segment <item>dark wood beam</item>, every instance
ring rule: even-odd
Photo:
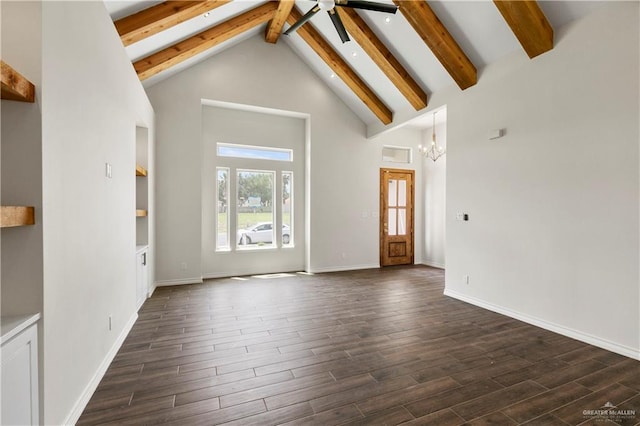
[[[536,0],[520,0],[516,1],[494,0],[494,3],[530,58],[533,58],[552,49],[553,47],[553,29]]]
[[[202,1],[167,1],[134,14],[118,20],[114,23],[124,45],[127,46],[141,40],[167,29],[187,20],[206,13],[218,7],[230,2],[232,0],[206,0]]]
[[[306,23],[295,32],[318,54],[318,55],[345,83],[385,125],[392,122],[393,115],[391,111],[375,93],[357,74],[310,23]],[[303,16],[295,7],[287,19],[287,21],[291,26]]]
[[[403,15],[423,40],[461,89],[465,89],[477,83],[477,71],[475,67],[427,3],[422,0],[393,0],[399,8]]]
[[[427,95],[418,84],[365,22],[358,14],[355,9],[338,7],[336,8],[347,31],[379,67],[405,97],[416,110],[424,109],[427,105]]]
[[[284,24],[292,9],[295,3],[294,0],[279,0],[277,9],[272,19],[269,23],[266,31],[265,40],[270,43],[276,43],[282,31]]]
[[[134,67],[140,79],[144,80],[211,48],[248,30],[266,22],[272,18],[277,6],[276,2],[268,2],[259,6],[209,29],[167,48],[135,62]]]

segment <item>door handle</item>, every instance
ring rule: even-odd
[[[142,260],[143,258],[142,265],[145,266],[146,266],[147,262],[147,253],[143,253]]]

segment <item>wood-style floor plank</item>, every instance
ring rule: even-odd
[[[583,410],[597,410],[609,402],[624,410],[636,410],[638,418],[621,420],[620,425],[640,423],[640,362],[630,359],[444,296],[444,271],[432,268],[416,266],[261,279],[250,277],[245,282],[228,279],[207,280],[202,284],[160,288],[142,307],[138,319],[79,420],[78,425],[141,425],[145,424],[202,425],[394,425],[568,425],[596,421],[584,418]]]

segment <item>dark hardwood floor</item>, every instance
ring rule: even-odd
[[[166,423],[178,425],[392,425],[403,423],[410,425],[506,425],[525,424],[540,425],[593,424],[605,421],[584,410],[598,410],[610,401],[619,410],[636,410],[636,414],[620,411],[605,418],[624,425],[640,423],[640,362],[624,357],[443,296],[444,272],[436,269],[419,266],[313,275],[293,274],[287,277],[207,280],[205,284],[159,288],[144,305],[136,323],[77,424],[156,425]]]

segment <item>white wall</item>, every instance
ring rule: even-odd
[[[423,166],[424,212],[424,230],[422,241],[424,245],[423,252],[423,263],[433,267],[445,268],[445,248],[446,190],[446,175],[447,153],[434,162],[427,158],[422,158]],[[437,145],[447,148],[447,135],[446,108],[442,108],[437,111],[438,121],[435,126],[436,131]],[[432,141],[432,126],[422,131],[422,146],[429,147]]]
[[[402,129],[379,137],[372,141],[365,139],[365,126],[309,68],[283,42],[273,45],[264,42],[261,35],[242,43],[147,89],[157,115],[157,169],[162,170],[157,179],[157,280],[171,283],[200,281],[202,275],[201,248],[200,243],[201,221],[201,99],[207,99],[279,109],[310,114],[311,141],[309,154],[311,159],[310,180],[310,260],[307,268],[313,271],[373,267],[379,264],[378,241],[378,218],[371,215],[379,209],[379,169],[381,165],[381,149],[384,144],[416,147],[420,142],[420,131],[411,129]],[[415,217],[421,217],[422,190],[416,190],[418,210]],[[416,182],[422,182],[420,162],[409,166],[417,169]],[[422,224],[416,221],[416,235],[422,235]],[[416,259],[422,259],[421,245],[416,247]],[[180,262],[188,262],[187,271],[180,270]],[[398,164],[385,164],[392,168]]]
[[[135,262],[136,229],[135,220],[135,175],[136,123],[149,127],[153,138],[153,110],[123,48],[103,2],[43,2],[42,8],[42,130],[44,261],[44,424],[68,424],[76,420],[122,339],[136,317],[135,304],[136,267]],[[105,162],[113,164],[113,179],[105,178]],[[108,316],[113,315],[113,330],[108,329]]]
[[[639,259],[639,78],[639,5],[636,1],[611,4],[557,32],[555,49],[530,61],[522,51],[512,55],[484,70],[478,85],[446,100],[448,112],[447,195],[447,293],[630,356],[640,357]],[[506,128],[506,137],[489,141],[487,136],[490,129]],[[457,210],[470,214],[469,223],[454,220]],[[463,284],[462,275],[470,275],[470,284]]]

